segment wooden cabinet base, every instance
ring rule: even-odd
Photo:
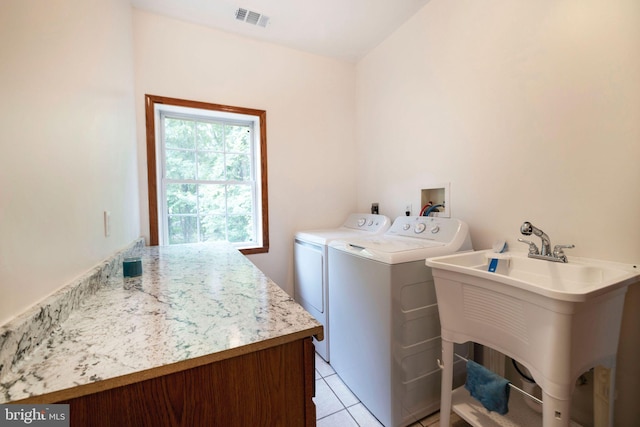
[[[312,400],[315,382],[314,365],[314,350],[311,337],[198,367],[61,402],[70,404],[71,426],[108,427],[112,426],[153,427],[173,426],[196,427],[202,426],[239,427],[253,426],[284,427],[316,426],[315,406]]]

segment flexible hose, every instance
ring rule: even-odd
[[[522,372],[517,363],[515,360],[516,359],[511,359],[512,361],[512,363],[517,372],[526,380],[531,383],[532,383],[536,384],[535,380],[531,377]]]

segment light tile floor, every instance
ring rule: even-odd
[[[340,379],[331,366],[316,353],[315,359],[316,367],[316,396],[314,400],[316,405],[317,427],[383,427],[378,421]],[[409,427],[439,427],[439,413],[436,413],[414,423]],[[456,414],[452,414],[451,425],[455,427],[466,427],[470,425],[460,419]]]

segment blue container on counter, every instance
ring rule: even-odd
[[[137,277],[142,275],[142,262],[141,257],[128,257],[123,259],[123,277]]]

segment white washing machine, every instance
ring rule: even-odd
[[[396,218],[387,232],[376,236],[335,240],[329,243],[329,280],[332,289],[329,294],[331,342],[331,365],[344,382],[378,420],[386,427],[407,426],[439,409],[441,373],[436,360],[441,357],[440,326],[433,277],[424,260],[429,257],[471,250],[472,246],[467,225],[458,219],[414,216]],[[465,370],[464,363],[459,363],[454,369],[456,376],[454,380],[458,385],[464,384]],[[455,349],[460,354],[468,354],[466,347]]]
[[[340,238],[356,237],[360,238],[382,233],[388,230],[391,225],[391,220],[387,216],[375,214],[362,214],[354,213],[349,215],[343,224],[337,228],[302,231],[296,233],[294,243],[294,299],[319,321],[324,326],[324,340],[319,342],[314,339],[315,349],[322,358],[329,362],[330,331],[329,314],[327,244],[332,240]]]

